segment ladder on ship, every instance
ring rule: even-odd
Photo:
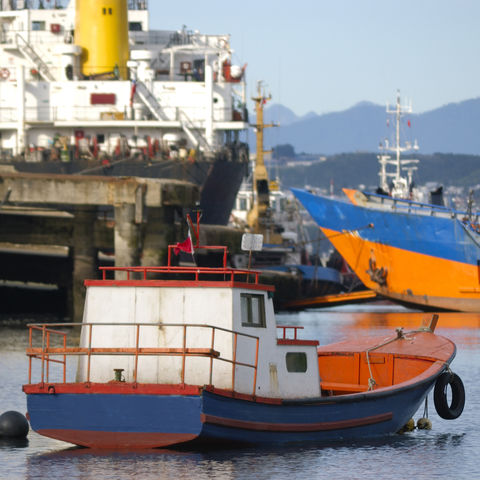
[[[159,103],[157,100],[144,83],[138,80],[136,82],[136,92],[142,101],[147,107],[157,120],[168,120]]]
[[[178,111],[179,117],[182,128],[185,132],[189,138],[195,145],[199,147],[203,147],[204,152],[210,152],[210,146],[205,138],[198,129],[196,129],[192,121],[184,111],[179,109]]]
[[[44,80],[52,82],[56,80],[51,73],[49,68],[47,65],[36,52],[29,42],[26,41],[21,35],[17,33],[16,36],[16,41],[18,48],[26,58],[28,58],[36,67],[39,73]]]
[[[157,120],[169,120],[163,111],[161,106],[155,97],[143,82],[137,80],[135,92],[140,98],[144,104],[157,119]],[[184,111],[178,109],[178,115],[182,128],[195,146],[202,147],[205,152],[209,152],[211,149],[206,139],[195,126],[192,121]]]

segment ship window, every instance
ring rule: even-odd
[[[142,31],[142,23],[140,22],[129,22],[129,31]]]
[[[112,15],[112,8],[109,8],[108,11],[109,15]]]
[[[247,199],[245,198],[240,198],[239,201],[239,209],[242,210],[246,211],[247,209]]]
[[[103,15],[106,15],[106,8],[103,8],[102,11]]]
[[[32,31],[43,31],[46,29],[46,25],[45,21],[32,21]]]
[[[242,326],[255,327],[265,327],[265,310],[264,297],[263,295],[249,294],[241,293],[241,310]]]
[[[307,358],[305,352],[288,352],[286,355],[286,366],[288,372],[292,372],[303,373],[307,371]]]

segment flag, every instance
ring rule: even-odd
[[[182,242],[177,243],[174,248],[174,254],[177,255],[182,251],[187,253],[194,254],[194,250],[190,232],[189,228],[189,233],[187,239]]]

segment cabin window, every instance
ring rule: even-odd
[[[303,373],[307,371],[307,358],[305,352],[288,352],[286,355],[286,366],[288,372],[292,372]]]
[[[103,15],[106,15],[106,8],[103,8],[102,11]]]
[[[241,310],[242,326],[255,327],[265,327],[265,311],[264,296],[255,294],[247,294],[241,293]]]
[[[46,29],[46,25],[45,21],[32,21],[32,31],[43,31]]]
[[[108,11],[109,15],[112,15],[112,8],[109,8]]]

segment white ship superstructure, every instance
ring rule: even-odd
[[[0,148],[3,159],[23,159],[30,162],[54,160],[71,161],[82,158],[112,157],[116,155],[141,153],[153,157],[162,153],[169,158],[212,158],[226,144],[240,142],[239,134],[248,127],[245,104],[245,81],[244,68],[232,64],[232,52],[229,35],[206,35],[184,29],[177,31],[150,30],[147,1],[128,1],[128,34],[126,44],[122,46],[122,16],[127,10],[127,0],[73,0],[63,9],[54,0],[39,2],[2,0],[0,15]],[[99,58],[99,53],[103,55],[102,65],[92,65],[92,57]]]

